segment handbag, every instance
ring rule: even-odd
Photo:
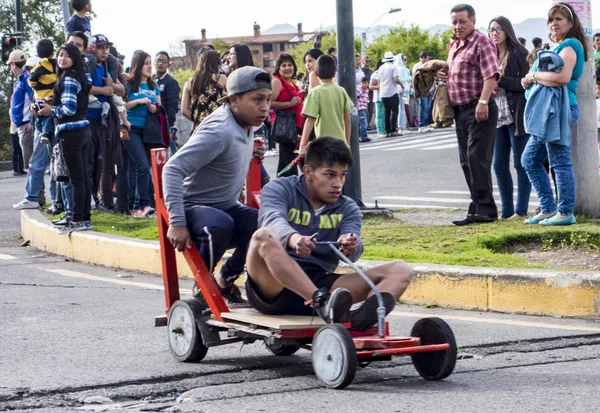
[[[58,182],[67,182],[70,180],[69,176],[69,172],[59,143],[56,143],[52,150],[52,155],[50,163],[50,170],[52,179]]]
[[[151,145],[157,145],[167,147],[169,146],[170,142],[168,131],[168,127],[166,127],[166,116],[164,112],[164,108],[160,104],[155,104],[157,109],[156,114],[148,111],[145,120],[143,131],[143,143]],[[161,114],[164,119],[161,121]]]
[[[272,129],[272,138],[274,142],[281,144],[296,144],[298,138],[298,134],[296,126],[296,115],[295,111],[286,111],[278,110],[276,113],[276,117]],[[292,97],[296,96],[282,79],[281,83],[288,91]]]

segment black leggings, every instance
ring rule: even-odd
[[[88,177],[87,171],[88,167],[88,149],[91,138],[90,128],[87,126],[81,129],[69,130],[61,131],[59,135],[61,148],[69,172],[69,176],[73,190],[73,222],[89,221],[91,218],[91,183]]]

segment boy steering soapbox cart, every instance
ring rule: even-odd
[[[379,304],[377,328],[364,332],[348,331],[348,325],[325,323],[320,317],[300,316],[278,316],[264,315],[251,308],[228,307],[196,247],[184,249],[183,253],[205,300],[180,298],[175,250],[167,238],[169,221],[162,190],[162,170],[168,158],[167,150],[155,148],[152,152],[152,167],[155,184],[156,204],[166,302],[166,315],[155,317],[155,326],[167,326],[170,351],[179,362],[198,362],[204,358],[209,348],[237,342],[250,343],[261,340],[273,354],[279,356],[288,356],[303,348],[311,351],[313,368],[318,379],[330,388],[339,389],[346,387],[352,382],[358,365],[365,365],[373,361],[389,360],[396,355],[410,355],[414,366],[420,375],[427,380],[442,380],[453,372],[457,356],[457,348],[452,329],[440,318],[425,318],[416,322],[409,337],[390,336],[389,324],[385,320],[385,310],[381,296],[367,276],[339,251],[337,243],[327,243],[342,259],[364,278],[377,295]],[[253,158],[246,182],[246,196],[250,207],[258,208],[260,203],[260,161]]]

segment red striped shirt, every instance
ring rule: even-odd
[[[450,46],[448,62],[449,68],[449,78],[447,86],[450,103],[454,106],[463,105],[467,104],[479,98],[482,92],[484,80],[494,77],[498,78],[500,74],[496,47],[493,41],[476,29],[459,47],[460,42],[457,38]]]

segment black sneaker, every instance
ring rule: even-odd
[[[226,287],[222,287],[215,281],[215,283],[224,299],[228,301],[231,304],[246,304],[248,303],[243,297],[239,288],[233,282]],[[203,295],[201,290],[198,285],[194,279],[192,290],[192,296],[197,299],[206,302]]]
[[[350,309],[353,301],[351,293],[346,288],[337,288],[331,293],[324,287],[315,292],[313,295],[313,303],[315,311],[326,323],[345,323],[349,322]]]
[[[350,312],[350,316],[351,330],[358,331],[367,331],[377,325],[378,319],[377,310],[379,306],[376,295],[372,295],[371,297],[367,298],[359,308]],[[388,292],[382,292],[381,294],[386,312],[386,315],[390,313],[395,307],[396,301],[393,295]]]
[[[71,234],[69,233],[80,231],[85,231],[90,229],[87,223],[90,221],[81,221],[75,222],[71,221],[70,223],[64,226],[59,228],[58,231],[60,235]]]
[[[56,205],[52,205],[50,208],[46,209],[46,213],[53,215],[57,215],[64,212],[64,207],[63,209],[62,204],[58,204]]]
[[[72,216],[68,215],[64,215],[61,219],[51,221],[51,222],[54,226],[61,227],[66,225],[72,221]]]
[[[92,230],[94,228],[92,222],[90,221],[85,221],[84,220],[83,225],[85,229],[83,230]]]

